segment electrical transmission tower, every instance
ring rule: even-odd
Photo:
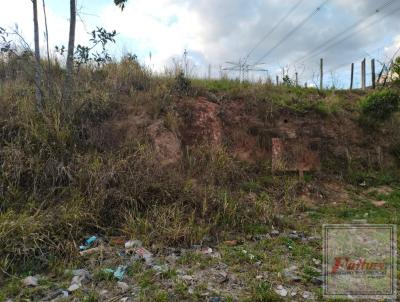
[[[238,71],[239,73],[239,78],[240,82],[242,82],[248,78],[248,74],[250,71],[267,72],[269,71],[261,66],[266,64],[267,63],[248,64],[247,62],[247,58],[240,58],[238,62],[233,62],[229,61],[225,63],[230,65],[231,66],[222,68],[222,70],[231,71]]]

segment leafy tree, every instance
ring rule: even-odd
[[[128,0],[114,0],[115,5],[119,6],[121,9],[122,11],[125,7],[125,3],[126,4]]]

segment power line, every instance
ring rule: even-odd
[[[270,35],[275,32],[275,31],[282,23],[286,21],[286,20],[300,5],[304,0],[299,0],[280,20],[265,34],[262,38],[249,52],[246,56],[245,58],[245,62],[247,62],[247,61],[252,53],[253,53],[255,49],[259,47]]]
[[[367,20],[387,7],[393,4],[396,0],[390,0],[380,7],[374,10],[375,11],[371,14],[365,19],[361,19],[357,21],[350,26],[343,30],[339,33],[332,37],[328,40],[316,47],[311,51],[296,62],[299,63],[304,62],[317,55],[336,44],[337,43],[329,44],[333,42],[342,35],[349,31],[350,31],[356,28]]]
[[[330,1],[331,0],[325,0],[321,5],[316,8],[313,12],[304,19],[295,27],[287,34],[285,35],[283,39],[282,39],[264,55],[254,64],[257,64],[263,60],[267,57],[276,49],[281,45],[291,36],[303,26],[315,15],[319,12],[326,3]]]

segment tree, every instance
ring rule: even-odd
[[[114,4],[120,7],[122,11],[125,7],[125,3],[126,4],[128,0],[114,0]]]
[[[70,0],[70,19],[69,38],[67,54],[66,70],[66,74],[64,92],[64,101],[71,101],[72,92],[73,86],[73,75],[74,53],[75,38],[76,18],[76,0]]]
[[[40,57],[39,36],[38,16],[37,5],[37,0],[32,0],[33,8],[34,33],[35,58],[35,74],[34,78],[36,89],[35,95],[36,99],[36,106],[38,109],[42,108],[43,104],[42,103],[42,93],[40,88],[41,82],[41,74]]]

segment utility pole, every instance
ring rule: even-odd
[[[354,63],[352,63],[351,66],[351,71],[350,86],[350,90],[354,89],[353,88],[354,74]]]
[[[365,57],[361,64],[361,77],[362,77],[361,81],[362,87],[361,87],[364,91],[366,87],[366,61]]]
[[[375,66],[375,59],[372,59],[371,62],[371,72],[372,88],[375,89],[376,87],[376,81]]]
[[[320,90],[324,89],[323,88],[323,58],[321,58],[320,61]]]
[[[211,64],[209,64],[208,69],[208,80],[212,79],[211,78]]]
[[[279,86],[279,77],[280,76],[276,75],[276,86]]]

